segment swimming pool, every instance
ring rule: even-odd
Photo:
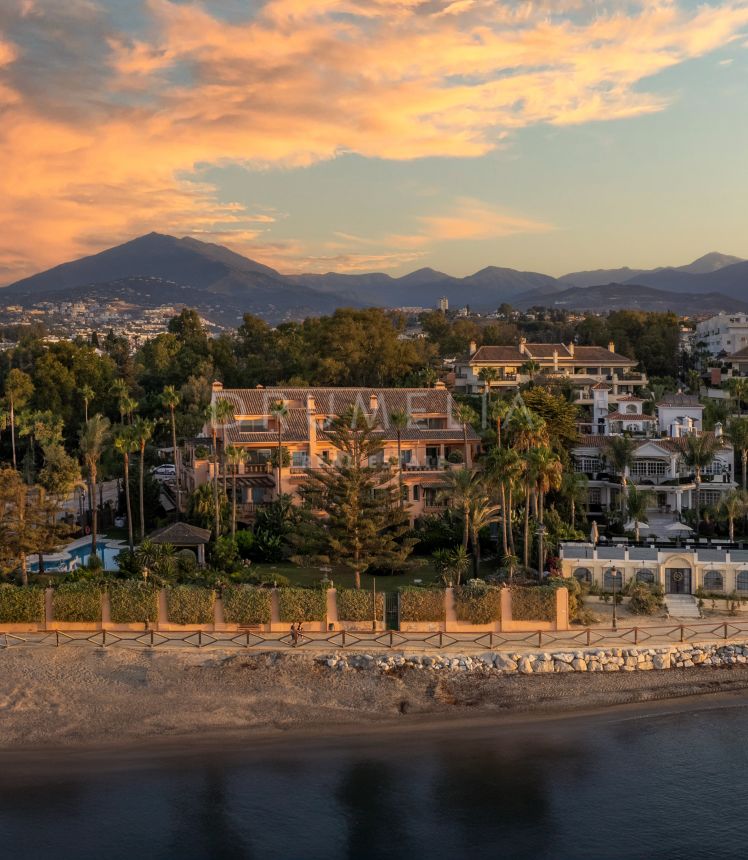
[[[91,554],[91,538],[88,536],[74,541],[59,552],[43,555],[45,572],[70,572],[87,564]],[[107,539],[98,539],[97,544],[97,555],[101,559],[106,570],[115,571],[119,569],[115,558],[127,547],[122,541]],[[38,558],[29,561],[29,570],[38,572]]]

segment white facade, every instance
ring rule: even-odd
[[[697,324],[695,342],[703,342],[714,357],[723,353],[732,354],[748,346],[748,313],[737,313],[731,314],[721,313]]]

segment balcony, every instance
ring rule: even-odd
[[[259,503],[247,503],[237,504],[237,519],[242,522],[249,522],[255,519],[258,512],[269,504],[269,502],[263,502]]]

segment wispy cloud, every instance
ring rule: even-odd
[[[209,2],[144,1],[135,27],[116,0],[8,0],[0,9],[0,159],[0,279],[12,277],[151,228],[204,235],[233,235],[244,250],[268,247],[272,222],[259,222],[237,205],[225,203],[200,179],[204,166],[233,163],[252,167],[301,166],[349,151],[376,158],[409,159],[431,156],[474,157],[493,150],[508,132],[537,123],[564,125],[630,117],[665,109],[669,97],[647,90],[647,77],[736,41],[748,22],[747,0],[725,0],[695,7],[683,0],[634,0],[601,6],[596,0],[541,0],[527,3],[467,0],[263,0],[240,20],[235,3]],[[461,212],[424,214],[410,239],[412,253],[431,238],[483,238],[548,228],[511,214],[481,211],[479,203],[461,202]]]

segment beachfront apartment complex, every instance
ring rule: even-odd
[[[213,385],[212,404],[225,399],[233,405],[234,418],[218,430],[218,446],[233,445],[245,449],[246,459],[238,468],[236,477],[238,517],[241,522],[251,523],[259,507],[278,497],[278,470],[270,464],[279,443],[288,451],[288,463],[282,466],[280,477],[282,491],[298,500],[297,492],[309,469],[318,469],[342,456],[333,446],[327,432],[332,421],[352,408],[364,414],[381,435],[382,447],[374,459],[392,470],[393,482],[398,480],[397,452],[398,434],[390,419],[394,413],[403,412],[409,417],[408,424],[400,433],[401,460],[405,499],[412,520],[423,514],[444,511],[445,503],[441,496],[445,470],[471,464],[481,442],[474,430],[459,423],[453,417],[454,400],[445,387],[392,389],[376,388],[278,388],[226,389],[218,381]],[[184,461],[184,483],[189,492],[212,479],[215,467],[210,458],[210,426],[205,426],[202,438],[187,443]],[[273,409],[278,402],[283,404],[285,414],[281,416]],[[227,492],[232,493],[233,475],[227,475]]]
[[[703,343],[708,351],[712,356],[724,356],[736,353],[748,346],[748,313],[735,313],[729,314],[723,312],[697,324],[695,338],[696,343]]]
[[[593,387],[601,383],[609,386],[611,402],[617,402],[619,398],[637,394],[648,382],[645,374],[634,370],[638,361],[616,353],[613,342],[606,347],[558,343],[530,343],[522,337],[517,345],[503,346],[477,346],[475,342],[471,342],[468,354],[456,360],[454,387],[456,391],[469,394],[483,393],[487,388],[500,392],[519,388],[523,384],[534,380],[542,384],[568,384],[574,389],[574,401],[580,405],[593,405]]]

